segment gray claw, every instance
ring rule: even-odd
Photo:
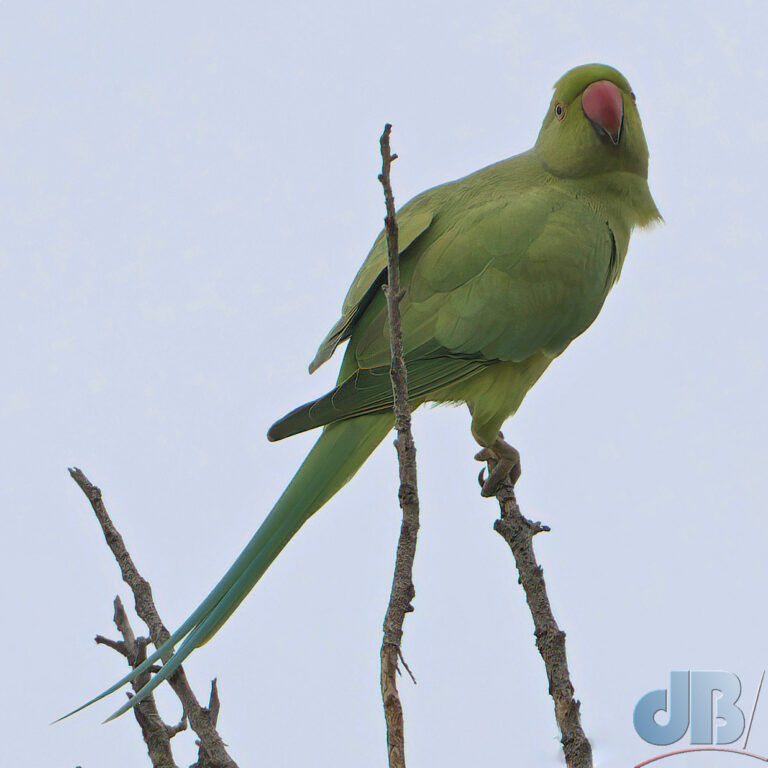
[[[495,496],[510,473],[510,469],[506,462],[499,461],[489,475],[482,487],[481,496],[486,497],[491,497]]]
[[[484,476],[484,470],[479,474],[478,479],[482,489],[480,494],[484,497],[491,497],[496,495],[508,477],[513,487],[521,477],[520,457],[519,453],[515,448],[504,441],[503,434],[499,432],[499,436],[492,447],[484,447],[474,457],[477,461],[492,462],[492,467],[486,480]]]

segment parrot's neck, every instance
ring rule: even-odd
[[[551,177],[548,181],[565,193],[577,198],[591,206],[600,216],[604,216],[614,238],[617,260],[611,281],[611,286],[618,280],[628,249],[631,233],[635,227],[646,227],[663,220],[653,200],[645,177],[635,173],[623,171],[611,171],[596,175],[574,179]]]
[[[583,200],[608,219],[613,230],[629,233],[636,227],[646,227],[663,220],[650,193],[646,176],[635,172],[614,170],[573,178],[552,174],[534,148],[526,152],[491,166],[468,177],[482,180],[483,184],[493,183],[505,188],[538,186],[554,188],[573,197]]]
[[[608,217],[612,230],[629,233],[636,227],[645,227],[663,220],[651,195],[646,178],[638,174],[624,171],[612,171],[594,176],[576,179],[568,179],[558,178],[556,184],[565,191],[586,201]]]

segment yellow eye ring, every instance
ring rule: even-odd
[[[566,106],[561,103],[557,103],[555,110],[555,114],[558,120],[563,120],[565,116],[566,112]]]

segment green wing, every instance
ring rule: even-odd
[[[476,355],[485,360],[522,361],[541,350],[555,357],[596,318],[610,287],[617,259],[614,238],[606,222],[582,202],[564,195],[544,194],[537,190],[536,194],[490,204],[461,220],[461,224],[438,239],[416,266],[409,288],[411,303],[404,308],[404,335],[415,346],[430,338],[455,353]],[[363,366],[382,356],[381,341],[368,337],[358,345],[357,360]]]
[[[604,218],[579,199],[544,187],[507,196],[481,192],[451,205],[451,200],[433,212],[425,229],[401,253],[401,278],[407,292],[401,306],[410,398],[421,402],[501,361],[522,361],[542,351],[554,358],[595,319],[613,281],[617,260],[614,238]],[[366,296],[366,305],[348,303],[347,312],[358,306],[343,332],[350,339],[336,390],[291,412],[273,426],[268,435],[273,440],[336,421],[391,408],[390,355],[386,301],[380,290],[368,297],[359,275],[349,296]]]
[[[309,372],[312,373],[332,356],[338,345],[349,337],[357,320],[386,279],[387,261],[387,244],[385,232],[381,231],[378,236],[364,263],[358,272],[344,300],[341,317],[320,345],[315,357],[309,366]],[[428,229],[434,218],[434,209],[430,206],[428,192],[407,203],[398,213],[398,231],[399,250],[401,255]]]

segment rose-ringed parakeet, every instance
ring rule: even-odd
[[[499,436],[503,422],[515,413],[529,389],[558,355],[595,320],[611,287],[620,275],[632,229],[661,219],[647,185],[648,151],[633,93],[626,79],[612,67],[592,63],[568,71],[558,82],[533,149],[420,194],[398,211],[401,281],[406,293],[401,308],[410,401],[413,409],[426,402],[466,403],[470,409],[472,435],[487,454],[500,459],[482,491],[492,495],[505,473],[517,471],[518,453]],[[179,646],[145,687],[112,716],[121,715],[171,675],[184,659],[219,630],[303,523],[347,483],[393,426],[387,308],[381,287],[386,281],[387,242],[380,233],[344,300],[341,317],[320,346],[309,372],[326,362],[343,342],[348,341],[335,390],[279,419],[267,433],[271,441],[321,427],[320,438],[256,533],[219,583],[162,647],[88,705],[126,684]]]

